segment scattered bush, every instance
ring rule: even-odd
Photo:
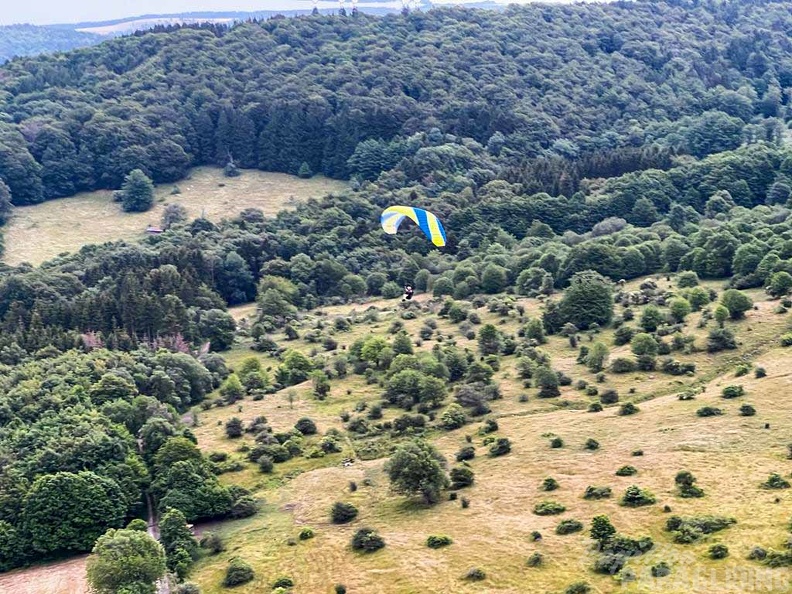
[[[632,485],[627,488],[620,502],[623,505],[629,507],[636,507],[650,505],[656,502],[654,495],[647,491],[642,489],[636,485]]]
[[[626,465],[621,467],[615,472],[616,476],[631,476],[637,474],[638,470],[634,467],[630,465]]]
[[[765,482],[763,482],[761,486],[766,489],[785,489],[790,488],[790,483],[780,475],[776,473],[772,473]]]
[[[565,506],[557,502],[551,501],[543,501],[537,504],[536,504],[533,511],[537,515],[543,516],[552,515],[556,515],[562,513],[566,510]]]
[[[559,535],[565,535],[574,533],[579,532],[583,530],[583,524],[577,520],[571,519],[567,519],[561,521],[555,529],[555,533]]]
[[[474,473],[471,469],[464,466],[455,467],[450,471],[451,489],[460,489],[472,485],[474,482]]]
[[[745,393],[743,386],[739,385],[740,386],[728,386],[722,389],[722,397],[725,399],[730,399],[739,397],[744,395]]]
[[[715,560],[722,559],[726,558],[729,554],[729,550],[727,546],[723,544],[714,544],[709,548],[708,553],[709,557]]]
[[[613,373],[620,374],[629,373],[637,371],[638,367],[637,361],[628,358],[620,357],[613,360],[611,364],[611,370]]]
[[[598,500],[611,497],[612,493],[611,487],[603,486],[599,487],[595,486],[588,486],[584,493],[584,499],[591,500]]]
[[[575,582],[566,588],[565,594],[588,594],[591,592],[591,588],[588,583],[584,582]]]
[[[539,552],[535,552],[528,558],[526,563],[528,567],[540,567],[543,563],[543,555]]]
[[[459,462],[470,460],[475,458],[475,447],[471,445],[462,447],[457,453],[456,456],[456,460]]]
[[[232,587],[244,584],[254,579],[255,573],[252,567],[247,562],[237,557],[235,557],[230,560],[223,583],[224,587]]]
[[[756,409],[751,405],[746,403],[741,406],[739,410],[740,416],[754,416],[756,413]]]
[[[592,413],[601,412],[603,411],[603,407],[601,403],[597,402],[594,402],[589,404],[587,411]]]
[[[453,540],[449,537],[444,535],[430,535],[427,539],[426,544],[429,548],[436,549],[452,544]]]
[[[288,577],[280,577],[273,582],[272,587],[274,589],[281,588],[285,589],[289,589],[294,587],[294,582],[292,578]]]
[[[760,379],[766,377],[767,373],[765,368],[761,367],[756,367],[754,372],[755,378]]]
[[[225,551],[225,545],[220,535],[214,532],[205,532],[200,539],[200,547],[208,551],[210,555],[215,555]]]
[[[638,449],[631,452],[631,455],[636,457],[645,455],[642,449]]]
[[[562,438],[560,437],[555,437],[550,440],[550,447],[555,449],[564,447],[564,442]]]
[[[508,454],[511,450],[511,441],[507,438],[498,438],[496,442],[490,447],[489,452],[490,457],[496,457]]]
[[[300,540],[308,540],[314,538],[315,534],[314,530],[312,528],[306,527],[301,530],[298,536]]]
[[[548,477],[543,480],[541,487],[541,490],[548,492],[553,491],[559,488],[559,484],[555,478]]]
[[[631,402],[627,402],[622,404],[618,412],[618,416],[627,416],[635,414],[641,410]]]
[[[701,408],[696,411],[696,415],[700,417],[709,417],[723,415],[723,411],[716,407],[706,406]]]
[[[619,396],[617,390],[609,389],[604,391],[600,397],[600,400],[603,405],[616,404],[619,400]]]
[[[651,575],[656,578],[668,576],[671,572],[670,566],[666,562],[662,561],[657,564],[651,567]]]
[[[358,514],[358,510],[354,505],[341,502],[335,502],[331,510],[331,521],[336,524],[341,524],[350,522],[356,518]]]
[[[354,550],[366,552],[368,553],[376,551],[384,547],[385,545],[384,539],[376,533],[373,529],[367,528],[360,528],[354,535],[352,539],[351,545]]]
[[[626,565],[626,560],[624,556],[620,554],[614,554],[608,553],[599,556],[595,561],[593,569],[597,573],[611,575],[617,574]]]
[[[584,447],[588,450],[595,450],[599,449],[600,445],[598,441],[594,440],[593,438],[589,438],[585,443]]]
[[[704,492],[702,489],[695,485],[696,479],[688,470],[684,470],[677,473],[675,480],[680,496],[684,498],[699,498],[704,496]]]
[[[747,557],[750,560],[764,560],[767,556],[767,551],[763,548],[759,546],[756,546],[752,548]]]

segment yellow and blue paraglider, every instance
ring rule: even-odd
[[[435,214],[423,209],[405,206],[391,206],[384,210],[381,216],[381,225],[384,231],[389,234],[396,234],[403,220],[408,218],[415,222],[423,232],[432,242],[435,246],[442,247],[446,245],[446,235],[442,224]]]

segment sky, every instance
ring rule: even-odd
[[[31,0],[27,2],[18,2],[11,0],[4,0],[0,15],[0,24],[6,25],[19,23],[48,24],[109,20],[146,14],[163,14],[199,11],[237,11],[282,10],[293,8],[312,7],[310,0],[71,0],[67,2],[60,0]]]

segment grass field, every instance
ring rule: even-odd
[[[275,578],[288,575],[295,580],[294,594],[330,593],[337,582],[345,584],[349,593],[562,593],[571,582],[586,580],[596,592],[707,594],[734,592],[789,592],[788,569],[771,569],[745,558],[752,546],[780,549],[788,536],[791,491],[759,488],[771,471],[790,476],[786,447],[791,441],[792,373],[789,351],[778,347],[778,335],[790,329],[790,315],[779,315],[759,291],[750,292],[758,308],[740,322],[729,322],[741,342],[739,350],[710,355],[705,352],[672,356],[698,365],[694,377],[675,377],[658,372],[608,375],[602,388],[617,388],[622,400],[639,402],[640,413],[622,418],[612,406],[599,413],[584,412],[588,403],[597,399],[565,386],[561,398],[541,400],[517,378],[513,357],[504,357],[497,378],[505,398],[491,404],[500,427],[497,435],[510,438],[514,447],[507,457],[489,458],[477,432],[480,420],[455,431],[427,435],[451,462],[469,434],[477,450],[475,485],[458,493],[470,500],[470,508],[462,509],[458,501],[444,501],[430,508],[390,492],[382,458],[343,466],[340,459],[359,448],[365,440],[347,440],[345,453],[312,460],[298,458],[277,466],[274,475],[261,475],[253,464],[239,472],[222,475],[223,481],[253,488],[266,505],[254,518],[220,525],[230,550],[199,562],[192,576],[206,594],[227,591],[220,586],[229,557],[243,556],[258,572],[254,581],[233,591],[248,594],[268,591]],[[333,382],[329,399],[316,402],[307,383],[293,388],[296,399],[290,404],[283,393],[198,413],[197,438],[205,451],[225,451],[243,459],[238,447],[253,439],[227,440],[222,423],[233,415],[246,420],[264,414],[275,431],[286,431],[303,415],[315,420],[321,433],[332,427],[344,429],[338,413],[353,410],[358,401],[377,402],[382,390],[353,375]],[[652,536],[656,545],[650,553],[628,561],[637,581],[621,584],[613,577],[591,571],[595,557],[588,531],[592,517],[606,513],[620,533],[633,537]],[[736,517],[737,524],[691,545],[674,544],[665,526],[667,504],[678,515],[718,514]],[[304,324],[341,315],[359,319],[349,331],[335,334],[341,349],[368,333],[384,333],[399,313],[398,301],[378,301],[379,321],[361,322],[368,304],[327,308]],[[562,337],[551,337],[543,347],[552,357],[553,367],[596,385],[596,377],[574,361],[577,354]],[[376,527],[388,545],[373,555],[358,555],[348,547],[352,533],[361,526]],[[459,336],[458,327],[426,311],[404,325],[414,335],[427,317],[435,318],[444,339],[474,348],[476,343]],[[675,490],[674,477],[682,468],[692,471],[707,495],[700,499],[682,499]],[[358,520],[340,527],[329,523],[328,510],[334,501],[351,501],[361,510]],[[635,509],[617,503],[627,487],[634,483],[656,495],[657,504]],[[767,378],[734,377],[735,363],[748,360],[767,369]],[[559,516],[536,516],[532,507],[544,499],[560,501],[568,510]],[[494,322],[505,332],[515,332],[520,322],[481,310],[482,322]],[[585,524],[584,532],[561,536],[553,532],[561,519],[577,519]],[[582,499],[588,485],[612,487],[613,498],[596,501]],[[448,534],[455,542],[437,551],[424,546],[429,534]],[[707,550],[713,543],[727,544],[731,555],[721,562],[708,559]],[[724,385],[743,384],[747,395],[730,401],[719,396]],[[699,314],[690,315],[686,330],[703,346],[707,330],[697,328]],[[673,570],[667,578],[652,578],[650,567],[665,560]],[[471,566],[483,569],[488,577],[479,583],[460,579]],[[725,415],[699,419],[694,412],[705,405],[719,406]],[[315,539],[288,546],[305,525],[315,529]],[[541,492],[540,483],[548,475],[557,479],[561,488],[551,493]],[[611,329],[596,337],[610,346],[612,358],[629,349],[613,347]],[[535,550],[545,555],[544,567],[529,568],[525,561]],[[242,344],[229,354],[231,364],[253,354]],[[628,463],[638,468],[637,476],[615,477],[616,469]],[[740,417],[737,409],[746,401],[757,407],[756,417]],[[287,345],[309,353],[322,347],[297,340]],[[678,394],[691,387],[701,391],[693,401],[679,401]],[[582,446],[589,437],[598,440],[601,449],[589,452]],[[549,436],[562,436],[566,446],[551,450]],[[537,311],[537,301],[522,300],[527,312]],[[536,529],[545,537],[534,544],[529,535]],[[250,307],[234,312],[238,318],[253,314]],[[403,412],[385,409],[385,421]],[[277,366],[276,360],[263,356],[264,366]],[[430,349],[436,341],[428,340],[420,348]],[[350,480],[361,486],[350,493]],[[642,458],[630,455],[642,448]]]
[[[171,194],[174,184],[164,184],[156,188],[156,204],[150,211],[143,213],[123,213],[119,204],[113,202],[111,191],[99,191],[15,209],[11,220],[3,229],[6,248],[3,261],[11,266],[26,262],[37,265],[64,252],[72,252],[87,244],[94,244],[123,239],[129,240],[143,237],[148,225],[159,226],[165,203],[179,203],[186,207],[191,218],[203,216],[214,221],[232,217],[245,208],[258,208],[270,216],[309,197],[317,197],[346,188],[344,183],[319,176],[303,179],[285,174],[246,170],[237,178],[225,178],[221,169],[202,167],[193,170],[189,178],[175,184],[180,190],[181,194]]]

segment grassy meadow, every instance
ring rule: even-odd
[[[189,218],[204,216],[213,222],[233,216],[246,208],[259,208],[269,217],[302,200],[342,190],[346,183],[319,176],[303,179],[286,174],[244,169],[240,177],[226,178],[220,168],[202,167],[193,170],[188,178],[175,184],[162,184],[156,188],[155,206],[146,213],[124,213],[118,203],[113,202],[111,191],[98,191],[15,209],[11,220],[3,229],[6,248],[2,259],[6,264],[15,265],[25,262],[37,265],[64,252],[74,252],[84,245],[142,238],[148,225],[159,226],[165,204],[180,203],[187,209]],[[180,193],[173,194],[174,187],[178,187]]]
[[[199,561],[191,578],[208,594],[227,591],[220,585],[230,557],[241,556],[256,569],[256,579],[233,590],[242,594],[265,592],[280,575],[295,579],[294,594],[331,593],[335,584],[345,584],[349,593],[561,593],[572,582],[586,580],[596,592],[699,594],[755,591],[784,593],[787,569],[771,569],[745,558],[753,546],[779,549],[788,536],[792,492],[759,487],[772,471],[788,477],[787,444],[791,442],[792,380],[789,352],[778,346],[778,336],[792,327],[789,316],[773,313],[776,305],[757,291],[748,291],[758,306],[741,321],[727,323],[738,337],[739,349],[717,353],[671,354],[676,360],[696,362],[696,375],[675,377],[657,371],[607,375],[603,384],[579,363],[566,338],[552,336],[542,348],[551,355],[553,367],[601,389],[616,388],[622,401],[638,402],[639,413],[619,417],[617,404],[597,413],[585,412],[589,403],[598,400],[571,386],[561,388],[561,398],[538,399],[535,388],[524,388],[515,369],[515,356],[503,357],[496,378],[504,397],[490,404],[501,435],[512,440],[511,454],[490,459],[478,431],[482,417],[455,431],[426,434],[451,463],[469,435],[478,454],[471,462],[476,484],[457,493],[471,502],[467,509],[448,499],[430,507],[391,492],[382,466],[386,458],[361,460],[358,453],[373,442],[387,452],[390,437],[363,438],[346,436],[345,452],[315,459],[297,458],[276,466],[273,474],[261,474],[253,463],[220,479],[250,488],[265,502],[262,512],[252,518],[212,526],[227,538],[228,551]],[[322,434],[330,428],[344,429],[339,413],[379,401],[382,388],[354,374],[333,381],[330,396],[321,402],[313,398],[309,382],[254,401],[196,411],[198,444],[207,452],[222,451],[244,462],[240,446],[254,444],[251,436],[227,440],[223,423],[234,415],[246,421],[263,414],[276,432],[289,430],[299,417],[312,417]],[[607,514],[619,533],[635,538],[652,536],[655,549],[628,562],[637,579],[626,584],[591,570],[596,556],[588,532],[593,516]],[[319,321],[342,315],[354,320],[350,331],[333,334],[341,349],[371,333],[384,334],[401,311],[398,300],[325,308],[304,318],[301,334]],[[689,516],[705,514],[733,516],[738,523],[690,545],[675,544],[664,526],[669,515]],[[457,325],[435,315],[438,306],[420,294],[423,312],[403,324],[414,338],[426,319],[435,318],[442,339],[475,350],[476,343],[461,336]],[[352,551],[349,544],[353,532],[364,525],[378,530],[388,545],[382,550],[365,556]],[[683,468],[692,471],[707,496],[685,500],[677,494],[673,477]],[[618,504],[626,488],[633,483],[654,493],[656,504],[632,509]],[[340,526],[331,524],[328,511],[334,501],[352,502],[361,512],[353,523]],[[480,309],[482,323],[491,322],[506,333],[516,333],[520,321]],[[546,498],[565,504],[567,511],[557,516],[536,516],[532,507]],[[274,370],[277,360],[249,351],[244,340],[228,356],[232,365],[253,354]],[[746,361],[764,367],[768,375],[758,380],[752,373],[736,378],[735,364]],[[583,532],[557,536],[553,530],[562,519],[576,519],[584,523]],[[702,348],[709,328],[696,328],[700,314],[692,313],[685,328]],[[612,498],[593,501],[581,497],[588,485],[612,487]],[[278,343],[309,353],[322,350],[321,345],[275,336]],[[453,545],[435,551],[424,545],[429,534],[447,534]],[[629,352],[629,346],[614,348],[612,329],[595,337],[609,345],[611,359]],[[707,549],[716,542],[728,545],[730,557],[717,561],[709,559]],[[743,385],[747,395],[724,401],[720,391],[727,385]],[[670,576],[653,579],[649,568],[663,560],[673,568]],[[695,411],[706,404],[724,409],[724,416],[699,418]],[[472,567],[483,568],[488,578],[474,583],[460,579]],[[561,488],[548,494],[539,489],[544,477],[555,477]],[[543,567],[528,568],[526,559],[537,550],[544,555]],[[635,476],[615,476],[615,470],[629,463],[639,469]],[[317,537],[303,542],[296,539],[302,527],[313,527]],[[539,311],[539,301],[521,298],[527,316]],[[756,407],[756,416],[740,417],[738,410],[745,401]],[[378,321],[364,321],[364,310],[373,305],[379,310]],[[392,420],[404,411],[385,407],[383,420]],[[588,437],[601,443],[597,451],[583,448]],[[559,435],[566,445],[553,450],[548,441]],[[235,311],[239,319],[254,314],[250,306]],[[696,390],[695,400],[680,401],[677,395]],[[662,290],[673,287],[664,277],[657,282]],[[538,543],[529,538],[534,530],[544,535]],[[437,335],[419,347],[431,350]],[[350,467],[341,463],[346,456],[357,459]],[[706,283],[720,291],[722,283]]]

